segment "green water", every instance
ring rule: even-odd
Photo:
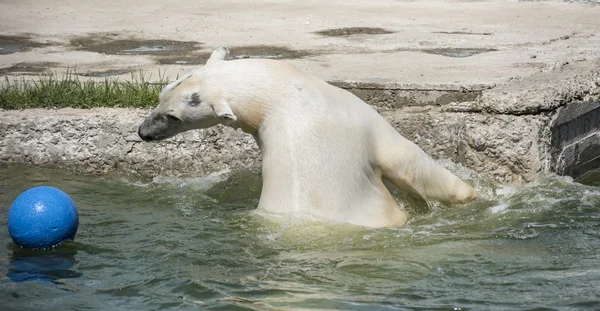
[[[260,196],[260,176],[247,172],[194,179],[158,179],[146,181],[118,176],[92,177],[52,169],[20,166],[0,169],[0,261],[0,310],[156,310],[251,309],[255,310],[308,309],[381,310],[591,310],[600,308],[600,188],[578,184],[562,177],[546,176],[531,185],[511,188],[473,179],[483,196],[479,201],[460,208],[433,206],[427,211],[414,211],[407,227],[391,229],[368,229],[328,223],[315,223],[295,216],[277,223],[250,214]],[[59,187],[71,195],[79,208],[80,224],[76,240],[47,251],[26,251],[14,245],[7,232],[6,216],[11,202],[23,191],[35,185],[49,185]]]

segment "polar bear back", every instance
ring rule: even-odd
[[[440,166],[417,146],[403,137],[380,115],[370,106],[350,92],[336,87],[303,72],[285,62],[248,59],[211,63],[205,67],[198,80],[202,81],[205,97],[215,105],[226,104],[237,117],[236,123],[245,131],[255,136],[263,155],[263,187],[258,210],[281,214],[292,212],[305,213],[332,220],[374,227],[403,225],[407,214],[399,206],[382,182],[384,177],[402,189],[424,197],[453,202],[468,202],[477,195],[471,187]]]
[[[405,215],[399,208],[381,181],[381,173],[374,164],[375,136],[373,123],[386,122],[377,112],[354,95],[296,70],[284,69],[285,75],[280,77],[280,68],[273,69],[274,76],[257,77],[261,84],[253,88],[253,92],[260,90],[254,105],[259,105],[267,99],[264,109],[265,113],[258,134],[260,147],[263,154],[263,190],[258,208],[276,213],[305,212],[328,219],[370,226],[397,225],[405,222]],[[233,106],[241,107],[242,103]]]

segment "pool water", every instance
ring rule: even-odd
[[[0,169],[0,244],[0,310],[202,310],[206,309],[235,310],[335,309],[350,310],[563,310],[600,309],[600,187],[575,183],[568,178],[548,175],[529,185],[516,187],[503,186],[488,182],[463,169],[453,168],[462,177],[476,184],[483,197],[476,202],[460,207],[450,207],[433,204],[425,208],[411,207],[410,222],[405,227],[373,229],[310,220],[297,216],[277,221],[252,215],[260,195],[260,176],[252,172],[224,172],[201,178],[157,178],[146,180],[116,175],[98,177],[74,174],[57,168],[15,166]],[[46,251],[29,251],[15,246],[8,235],[6,218],[10,204],[22,191],[37,185],[55,186],[67,192],[77,204],[80,218],[79,230],[75,240]]]

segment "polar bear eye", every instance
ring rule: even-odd
[[[177,122],[181,122],[182,120],[179,118],[173,115],[169,114],[167,114],[166,117],[171,121]]]
[[[188,102],[189,105],[195,107],[200,105],[201,103],[201,101],[198,93],[193,93],[191,96],[189,101]]]

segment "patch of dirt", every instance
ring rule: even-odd
[[[229,59],[244,59],[248,58],[269,59],[294,59],[308,56],[316,54],[303,50],[294,50],[279,46],[256,45],[258,46],[241,46],[229,48],[230,52]],[[175,55],[157,56],[155,58],[158,64],[198,65],[204,65],[212,53],[212,50],[204,52]]]
[[[202,43],[191,41],[161,40],[162,39],[150,40],[122,39],[111,38],[105,35],[96,35],[92,34],[85,37],[76,38],[71,40],[71,45],[77,49],[82,50],[105,54],[128,55],[156,55],[167,56],[175,54],[185,54],[200,49]]]
[[[34,48],[45,46],[44,44],[32,41],[31,38],[24,36],[16,36],[0,35],[0,55],[5,55],[14,53],[27,51]]]
[[[256,58],[279,59],[292,59],[301,58],[315,54],[305,50],[294,50],[279,46],[255,45],[257,46],[245,46],[231,47],[230,50],[231,54],[230,55],[231,57],[236,59],[241,58]]]
[[[393,31],[381,28],[363,27],[347,27],[345,28],[330,29],[314,32],[317,34],[324,36],[341,37],[355,35],[371,35],[390,34],[395,32]]]
[[[46,72],[50,69],[54,68],[59,67],[59,64],[54,62],[22,62],[20,63],[14,64],[8,67],[0,68],[0,75],[19,73],[34,74]]]
[[[155,59],[158,64],[167,65],[177,64],[178,65],[204,65],[210,56],[212,52],[204,52],[200,53],[192,53],[185,55],[156,56]]]
[[[158,64],[204,65],[213,51],[202,51],[202,43],[190,41],[160,40],[151,40],[117,39],[116,35],[96,34],[72,39],[70,43],[75,49],[94,52],[98,53],[120,55],[152,55]],[[253,46],[239,46],[230,48],[231,53],[230,59],[249,58],[286,59],[302,58],[314,54],[307,51],[299,50],[293,50],[286,47],[278,46],[257,45]],[[99,72],[100,76],[110,74],[110,72]]]
[[[520,63],[516,63],[512,66],[519,68],[535,68],[541,70],[542,70],[547,67],[546,66],[548,65],[542,62],[522,62]]]
[[[553,43],[558,41],[562,41],[571,39],[571,37],[576,35],[576,33],[574,33],[570,35],[565,35],[560,37],[551,39],[545,42],[542,42],[542,45],[545,45]]]
[[[480,48],[437,48],[435,49],[428,49],[420,50],[421,52],[431,54],[440,55],[448,57],[461,58],[469,57],[475,55],[484,53],[489,52],[497,51],[496,49]]]
[[[130,69],[109,69],[111,70],[97,71],[89,71],[85,73],[78,74],[78,75],[88,77],[106,77],[122,75],[131,73],[133,71]]]
[[[489,36],[494,34],[490,32],[478,32],[460,31],[455,31],[451,32],[443,31],[435,31],[431,33],[445,34],[462,35],[478,35]]]

